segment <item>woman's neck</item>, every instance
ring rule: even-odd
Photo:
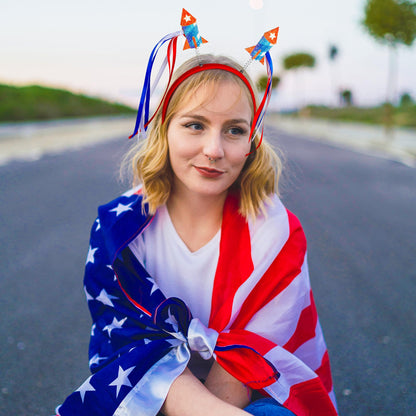
[[[224,203],[226,198],[226,194],[215,198],[209,197],[197,197],[187,198],[176,193],[172,193],[167,202],[168,211],[172,222],[178,234],[192,253],[205,245],[212,239],[221,227]]]

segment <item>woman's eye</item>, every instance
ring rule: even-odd
[[[228,130],[231,135],[239,136],[240,135],[244,135],[246,133],[245,129],[238,127],[233,127]]]
[[[185,125],[185,127],[190,129],[193,130],[200,131],[198,130],[203,130],[203,126],[199,123],[189,123]]]

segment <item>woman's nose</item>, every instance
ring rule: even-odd
[[[220,131],[213,130],[208,133],[205,138],[206,140],[204,144],[204,155],[210,158],[217,159],[224,157],[224,152],[222,139],[222,135]]]

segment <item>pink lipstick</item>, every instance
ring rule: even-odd
[[[216,178],[222,175],[224,172],[220,170],[215,169],[208,167],[198,166],[194,166],[197,171],[203,176],[207,178]]]

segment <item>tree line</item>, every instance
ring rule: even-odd
[[[386,123],[389,123],[389,108],[395,103],[398,76],[397,72],[398,46],[403,45],[411,47],[416,37],[416,2],[409,0],[366,0],[363,12],[363,17],[360,23],[366,32],[370,35],[377,41],[388,47],[390,57],[389,62],[385,101],[386,105]],[[314,68],[316,65],[316,58],[310,53],[305,51],[301,51],[284,56],[282,60],[282,65],[285,72],[297,72],[301,70]],[[349,106],[353,104],[353,92],[349,89],[344,89],[339,92],[339,100],[341,105]],[[328,49],[328,59],[333,64],[336,60],[339,54],[338,46],[331,44]],[[266,89],[267,77],[263,76],[258,79],[258,87],[262,90]],[[401,98],[400,104],[412,102],[412,98],[408,93],[404,93]],[[274,76],[272,86],[274,89],[278,86],[281,80],[280,76]],[[332,78],[332,84],[336,83]]]

